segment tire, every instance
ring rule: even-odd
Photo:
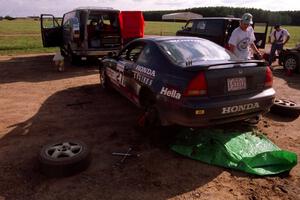
[[[61,46],[60,48],[60,52],[63,57],[66,57],[67,55],[65,51]]]
[[[286,70],[290,69],[293,72],[297,72],[298,74],[300,70],[299,69],[299,62],[296,56],[292,55],[288,55],[285,59],[283,65]]]
[[[144,113],[143,114],[140,118],[138,123],[140,127],[144,128],[145,129],[151,130],[156,128],[161,127],[161,125],[159,113],[155,103],[156,102],[155,99],[154,95],[149,91],[147,90],[143,90],[145,91],[141,92],[141,104],[144,109]]]
[[[80,57],[72,53],[70,55],[70,63],[75,66],[80,66],[81,65],[81,61]]]
[[[292,101],[284,99],[275,99],[274,103],[270,110],[271,113],[277,114],[281,116],[294,117],[298,117],[300,113],[300,106],[296,103]]]
[[[50,177],[57,177],[70,176],[82,171],[88,167],[90,161],[89,154],[90,156],[90,151],[87,145],[81,141],[73,140],[68,141],[58,142],[48,144],[44,146],[41,150],[39,155],[40,169],[43,174]]]
[[[81,65],[81,57],[76,55],[77,54],[74,54],[70,46],[68,48],[68,55],[69,61],[71,65],[77,66]]]
[[[99,71],[100,85],[103,89],[107,91],[111,91],[112,90],[112,86],[110,85],[111,83],[109,81],[105,72],[105,68],[101,65],[100,64]]]

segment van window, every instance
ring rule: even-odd
[[[71,28],[73,24],[73,23],[76,19],[78,22],[78,19],[76,17],[76,12],[68,12],[70,13],[66,13],[64,16],[62,24],[63,25],[63,29],[67,30]]]
[[[193,30],[192,29],[194,22],[192,21],[190,21],[186,24],[185,29],[189,30]]]
[[[211,19],[213,20],[198,20],[196,26],[196,32],[200,33],[201,34],[213,36],[218,36],[223,35],[224,27],[224,20],[217,20]]]
[[[95,27],[96,30],[104,30],[117,29],[119,28],[118,15],[116,14],[107,14],[91,13],[89,16],[87,23],[88,26],[92,26]]]
[[[64,16],[63,21],[63,26],[67,25],[68,23],[70,26],[70,19],[76,16],[76,12],[68,12],[70,13],[66,13]]]

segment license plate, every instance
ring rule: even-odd
[[[244,77],[241,77],[237,78],[228,78],[227,81],[228,91],[236,91],[246,89],[246,78]]]

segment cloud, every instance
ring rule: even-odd
[[[187,1],[179,0],[0,0],[1,9],[0,10],[0,16],[8,15],[15,16],[20,16],[39,15],[42,13],[51,13],[57,16],[62,16],[66,12],[71,10],[77,7],[87,6],[108,7],[112,7],[116,9],[125,10],[167,10],[182,9],[196,7],[221,6],[242,7],[259,8],[267,10],[271,10],[275,11],[282,10],[300,10],[300,5],[297,0],[287,0],[282,3],[282,1],[274,0],[238,0],[217,0],[213,1],[207,0],[191,0]]]

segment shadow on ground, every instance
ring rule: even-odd
[[[75,77],[80,76],[84,76],[97,73],[97,63],[90,63],[86,65],[79,66],[71,66],[66,60],[65,64],[65,68],[66,72],[58,72],[52,61],[54,55],[36,55],[34,56],[27,56],[13,57],[5,59],[0,59],[0,70],[1,76],[0,83],[29,82],[40,82],[47,81],[56,80]]]
[[[265,114],[265,117],[272,120],[276,122],[287,122],[285,123],[291,122],[297,120],[298,117],[291,117],[285,116],[281,116],[277,114],[275,114],[268,112],[270,113]]]
[[[273,75],[278,78],[285,80],[289,87],[291,88],[298,89],[300,90],[300,74],[294,73],[293,73],[289,75],[287,73],[281,66],[277,66],[273,71]]]
[[[98,85],[89,85],[69,89],[56,93],[45,101],[35,116],[21,123],[13,125],[13,129],[0,140],[0,178],[0,194],[9,199],[165,199],[191,191],[211,181],[223,172],[222,168],[215,167],[181,157],[170,151],[167,144],[173,133],[163,133],[151,135],[136,131],[134,127],[140,111],[124,98],[113,92],[108,94],[103,91]],[[58,179],[51,179],[39,174],[37,155],[42,146],[49,142],[65,139],[66,138],[75,138],[86,142],[92,149],[92,163],[86,171],[71,177]],[[134,152],[141,154],[139,158],[128,158],[123,165],[119,166],[114,165],[122,158],[112,156],[111,152],[124,152],[131,146]]]

